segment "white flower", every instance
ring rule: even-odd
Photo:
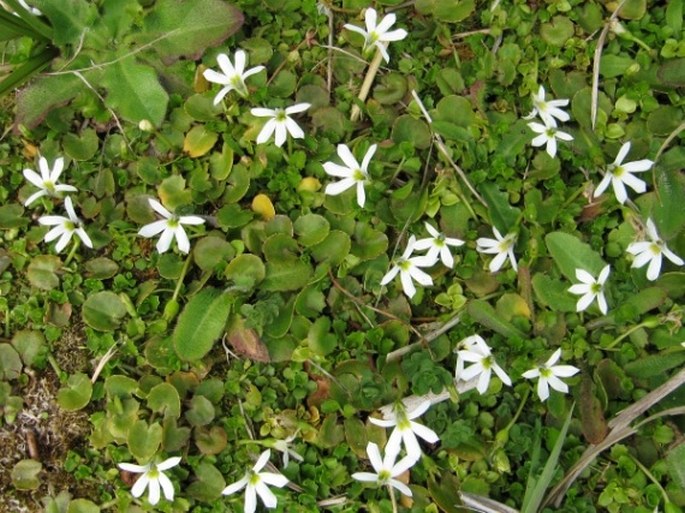
[[[412,411],[407,412],[402,403],[396,403],[393,408],[393,412],[388,419],[378,419],[373,417],[369,417],[369,421],[374,424],[383,427],[395,427],[388,441],[385,449],[386,453],[391,452],[399,453],[401,446],[401,442],[403,442],[408,456],[415,461],[420,459],[422,452],[417,439],[417,436],[430,443],[435,443],[439,441],[437,434],[432,429],[413,421],[427,411],[431,405],[430,400],[425,400]]]
[[[608,310],[607,303],[604,294],[604,287],[610,272],[610,265],[606,265],[600,272],[597,280],[584,269],[575,269],[576,278],[582,283],[575,284],[567,290],[574,294],[583,296],[578,300],[576,308],[578,312],[586,310],[596,297],[601,314],[606,314]]]
[[[557,127],[556,118],[563,122],[570,120],[570,115],[560,108],[568,105],[569,101],[568,99],[551,100],[547,101],[545,99],[545,88],[540,84],[537,94],[534,94],[532,99],[533,103],[533,111],[523,119],[532,119],[535,115],[539,115],[540,119],[548,126]]]
[[[388,14],[377,25],[377,14],[376,10],[372,8],[368,8],[365,13],[365,18],[366,30],[351,24],[345,24],[344,28],[358,33],[365,37],[363,52],[372,46],[376,46],[383,56],[386,62],[390,62],[386,47],[383,43],[388,42],[402,40],[407,36],[407,31],[403,29],[397,29],[389,32],[390,27],[395,23],[396,19],[395,14]]]
[[[378,445],[370,441],[367,446],[367,452],[370,461],[376,473],[363,472],[359,472],[352,474],[352,478],[365,482],[374,482],[380,485],[384,485],[391,486],[398,490],[405,495],[411,497],[412,493],[409,487],[395,478],[403,473],[417,462],[408,455],[395,464],[395,460],[398,454],[396,451],[386,451],[385,457],[382,460]]]
[[[360,207],[364,207],[365,201],[365,196],[364,183],[369,178],[368,171],[368,166],[377,149],[376,143],[369,147],[364,157],[361,166],[358,162],[346,144],[339,144],[337,148],[337,154],[346,166],[344,166],[330,162],[323,163],[323,166],[326,173],[331,176],[344,178],[341,181],[327,185],[324,194],[337,195],[356,185],[357,191],[357,202]]]
[[[43,216],[38,219],[39,224],[55,227],[48,231],[44,238],[44,242],[50,242],[60,237],[55,246],[55,250],[59,253],[66,247],[75,232],[87,247],[92,248],[92,241],[82,226],[81,220],[77,217],[70,197],[65,197],[64,204],[68,217],[52,215]]]
[[[225,96],[229,91],[234,90],[243,97],[247,97],[248,91],[245,82],[246,78],[263,70],[265,66],[257,66],[245,71],[246,59],[246,53],[242,50],[237,50],[234,58],[235,67],[231,62],[228,56],[222,53],[217,56],[217,62],[223,73],[208,69],[203,72],[205,79],[211,82],[220,84],[224,86],[219,92],[214,99],[214,105],[217,105]]]
[[[463,351],[478,351],[476,343],[479,339],[484,340],[478,335],[472,335],[458,342],[454,350],[457,354],[457,360],[455,370],[455,379],[459,380],[461,375],[463,374],[464,366],[464,360],[460,353]]]
[[[64,160],[61,156],[54,161],[54,167],[51,171],[47,161],[43,156],[39,160],[40,175],[33,170],[27,168],[23,170],[23,174],[28,181],[40,189],[39,191],[33,194],[25,201],[24,206],[28,206],[37,199],[43,196],[55,196],[59,192],[77,192],[76,188],[70,185],[56,184],[64,168]]]
[[[647,273],[647,278],[652,281],[657,279],[660,272],[662,261],[662,255],[664,255],[672,262],[677,265],[682,266],[685,262],[669,249],[664,241],[660,239],[653,221],[649,218],[646,223],[647,233],[651,241],[639,241],[631,243],[627,248],[627,252],[636,256],[631,267],[638,268],[642,267],[649,262]]]
[[[559,348],[554,353],[544,364],[523,373],[522,377],[529,379],[539,378],[537,388],[538,395],[541,401],[545,401],[549,396],[549,386],[562,393],[568,393],[569,388],[559,377],[571,377],[581,370],[572,365],[555,365],[561,355],[561,349]]]
[[[304,138],[304,132],[289,115],[302,112],[308,109],[312,105],[308,103],[299,103],[286,108],[269,109],[265,108],[255,108],[251,109],[252,115],[259,117],[270,117],[258,135],[256,141],[258,145],[267,142],[275,131],[275,142],[276,146],[280,147],[285,143],[288,132],[294,138]]]
[[[270,509],[277,507],[277,498],[271,491],[267,485],[275,486],[281,488],[287,484],[288,480],[284,475],[268,472],[261,472],[261,469],[265,466],[269,459],[270,455],[270,450],[266,450],[260,456],[253,468],[240,480],[226,487],[222,492],[223,495],[231,495],[245,487],[245,494],[244,513],[252,513],[256,510],[257,502],[256,496],[258,495],[266,507]]]
[[[283,440],[277,440],[271,443],[270,446],[282,453],[282,459],[284,468],[288,466],[291,455],[296,461],[301,462],[304,460],[302,456],[293,449],[291,447],[291,442],[295,439],[296,434],[290,436]]]
[[[427,257],[437,261],[438,255],[445,266],[452,268],[454,261],[448,246],[458,247],[463,245],[465,241],[455,238],[447,238],[444,234],[439,232],[426,221],[425,226],[431,237],[418,240],[414,245],[414,249],[419,251],[428,249]]]
[[[513,269],[517,271],[517,263],[513,250],[517,237],[516,233],[510,233],[503,237],[494,225],[493,232],[497,239],[483,238],[477,239],[477,250],[482,253],[497,254],[490,263],[488,268],[492,272],[497,272],[502,266],[508,257],[511,262]]]
[[[433,285],[432,278],[426,273],[419,268],[422,267],[431,267],[436,263],[436,259],[430,259],[427,255],[411,257],[416,239],[412,234],[404,252],[400,258],[396,260],[395,265],[385,275],[379,284],[384,285],[388,284],[399,273],[404,293],[410,298],[414,296],[416,292],[412,279],[424,286],[429,286]]]
[[[187,254],[190,249],[190,243],[186,233],[182,225],[199,225],[204,223],[204,219],[200,217],[192,215],[188,216],[179,216],[172,214],[155,199],[148,198],[148,202],[153,209],[165,219],[152,222],[144,226],[139,230],[138,235],[148,238],[153,237],[161,232],[161,235],[156,245],[157,250],[160,254],[166,252],[170,247],[172,241],[175,237],[180,251]]]
[[[627,185],[637,192],[642,193],[646,191],[646,182],[630,174],[649,170],[653,166],[653,161],[645,159],[624,164],[622,162],[630,151],[631,143],[626,141],[621,147],[613,163],[608,166],[605,176],[599,184],[594,193],[594,197],[597,197],[603,193],[611,182],[617,200],[622,204],[627,200],[627,193],[625,187]]]
[[[181,457],[173,457],[167,459],[159,464],[149,463],[143,466],[129,463],[120,463],[117,467],[129,472],[142,474],[136,481],[131,490],[131,494],[137,498],[141,496],[146,488],[149,487],[149,492],[148,499],[150,504],[154,506],[159,502],[160,496],[160,486],[166,499],[172,502],[174,497],[174,488],[172,482],[163,472],[179,464]]]
[[[555,126],[533,122],[528,123],[528,125],[538,135],[532,139],[531,144],[535,147],[539,147],[546,144],[546,151],[553,159],[556,155],[557,149],[557,139],[568,141],[573,140],[573,137],[568,133],[558,130]]]
[[[511,379],[497,363],[492,355],[491,350],[482,337],[475,335],[469,342],[470,348],[458,351],[458,357],[461,357],[462,361],[474,364],[460,372],[457,372],[457,378],[467,382],[479,375],[478,383],[476,387],[480,394],[486,393],[493,369],[504,384],[508,386],[512,384]]]

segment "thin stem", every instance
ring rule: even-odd
[[[358,99],[362,104],[365,101],[370,91],[372,85],[381,63],[383,57],[381,51],[377,50],[375,55],[370,64],[358,95]],[[361,110],[357,103],[352,106],[350,119],[354,122],[358,120],[361,114]],[[387,43],[381,43],[386,45],[387,48]]]
[[[77,250],[80,245],[80,240],[78,237],[74,237],[74,243],[62,267],[66,267],[71,261],[75,255],[75,254]]]
[[[397,501],[395,496],[394,489],[390,484],[387,485],[392,505],[393,511],[393,513],[397,513],[398,512],[398,508]]]
[[[627,337],[636,331],[651,324],[651,319],[650,321],[646,321],[630,328],[620,335],[607,345],[602,347],[602,349],[607,350],[611,349]]]
[[[632,454],[628,453],[629,456],[645,475],[649,479],[658,487],[666,503],[670,502],[670,499],[668,495],[661,484],[649,470],[635,457]]]
[[[178,279],[171,301],[176,301],[178,297],[186,275],[188,271],[190,263],[193,257],[189,254],[185,261],[182,269],[181,274]]]

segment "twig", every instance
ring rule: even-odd
[[[383,57],[381,51],[377,50],[375,55],[370,64],[358,95],[358,99],[360,103],[364,103],[370,91],[372,85],[381,63]],[[352,106],[350,119],[354,122],[358,120],[361,114],[361,110],[357,103]],[[387,48],[387,43],[380,43],[385,45]]]
[[[327,73],[327,88],[329,95],[329,99],[330,99],[332,92],[333,66],[332,68],[333,52],[333,45],[334,23],[334,15],[332,9],[326,9],[326,13],[328,17],[328,26],[329,30],[328,41],[328,46]]]
[[[485,201],[474,188],[466,176],[464,172],[452,159],[440,135],[433,131],[432,130],[433,137],[438,148],[443,155],[470,191],[479,202],[487,208],[487,204]],[[432,124],[432,120],[415,90],[413,89],[411,93],[429,124],[430,126]]]
[[[107,363],[113,356],[116,352],[116,347],[119,342],[115,342],[108,350],[103,356],[98,363],[95,369],[91,378],[91,383],[95,383],[100,374],[104,367]]]
[[[463,312],[459,312],[443,324],[442,326],[431,332],[422,336],[422,340],[405,346],[393,351],[386,356],[386,361],[388,362],[396,360],[415,349],[418,345],[423,345],[432,341],[448,331],[460,322]]]
[[[453,35],[451,37],[452,40],[461,39],[465,39],[465,38],[473,35],[482,34],[489,34],[491,33],[491,29],[485,28],[487,29],[483,29],[468,31]]]
[[[617,17],[619,12],[626,0],[621,0],[618,6],[612,14],[602,30],[598,39],[594,55],[593,66],[592,88],[591,93],[591,126],[594,131],[595,128],[598,105],[598,97],[600,64],[604,43],[612,23]]]

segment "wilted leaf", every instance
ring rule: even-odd
[[[238,354],[254,361],[265,362],[271,361],[266,347],[259,337],[255,330],[245,327],[242,318],[236,316],[227,331],[227,340]]]

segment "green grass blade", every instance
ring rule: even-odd
[[[25,23],[28,26],[32,29],[33,33],[28,36],[31,37],[48,41],[51,41],[53,36],[53,31],[51,26],[40,20],[40,18],[32,14],[22,7],[17,0],[5,0],[5,2]]]
[[[552,480],[571,420],[574,408],[572,407],[559,434],[552,450],[539,477],[532,478],[539,455],[539,439],[533,454],[533,459],[527,485],[526,492],[521,510],[521,513],[536,513],[543,501],[544,495]]]
[[[28,80],[47,66],[58,53],[57,49],[53,47],[46,47],[41,52],[30,58],[25,62],[13,70],[5,79],[0,82],[0,97],[4,95],[18,87]]]

